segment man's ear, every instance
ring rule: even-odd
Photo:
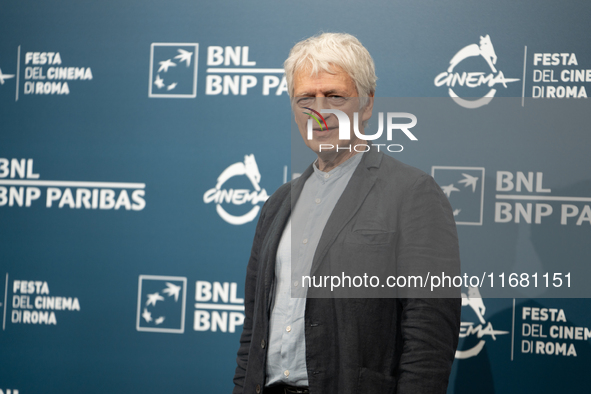
[[[368,101],[363,110],[362,117],[362,121],[366,121],[370,119],[372,115],[374,100],[374,93],[370,93],[369,98],[368,96]]]

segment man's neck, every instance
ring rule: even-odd
[[[323,172],[328,172],[342,164],[352,157],[358,153],[352,149],[351,153],[347,150],[340,152],[327,155],[318,155],[318,158],[315,164],[318,169]]]

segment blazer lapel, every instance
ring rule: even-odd
[[[314,164],[310,164],[300,177],[294,180],[291,192],[291,198],[292,204],[291,208],[293,209],[303,189],[305,183],[309,176],[314,172],[313,167]]]
[[[334,208],[326,224],[318,244],[314,257],[311,269],[311,276],[315,273],[328,250],[340,232],[346,224],[350,220],[360,207],[365,198],[372,188],[377,178],[377,171],[370,171],[370,169],[379,167],[381,161],[382,155],[373,149],[363,155],[362,159]]]

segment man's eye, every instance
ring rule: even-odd
[[[307,106],[313,103],[314,98],[306,97],[304,98],[299,98],[297,101],[298,105],[303,106]]]
[[[328,99],[332,106],[333,105],[341,105],[345,103],[346,102],[346,98],[339,96],[330,96]]]

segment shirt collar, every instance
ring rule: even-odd
[[[324,172],[318,169],[316,160],[312,166],[316,177],[323,182],[330,180],[338,179],[345,174],[354,171],[357,166],[361,160],[363,152],[356,154],[328,172]]]

